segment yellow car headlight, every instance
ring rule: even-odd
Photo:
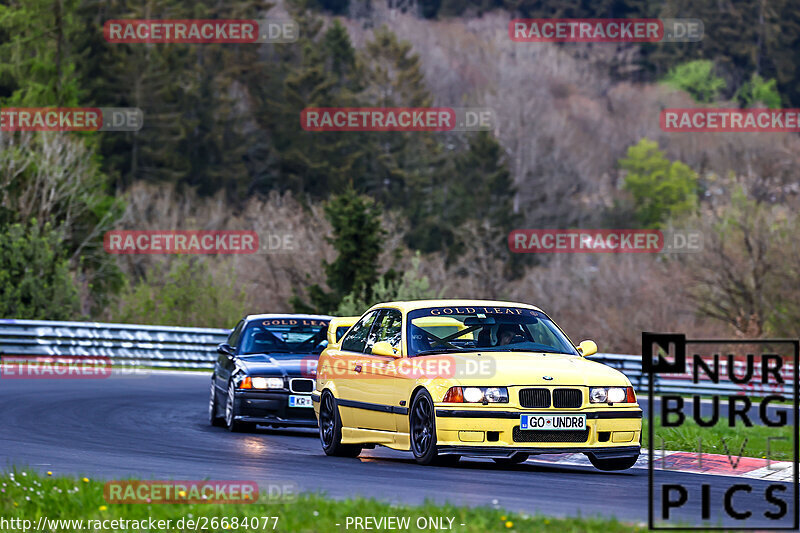
[[[636,403],[635,395],[633,387],[590,387],[589,396],[590,403]]]
[[[450,403],[481,403],[485,404],[492,403],[508,403],[508,391],[506,387],[451,387],[444,396],[443,402]]]

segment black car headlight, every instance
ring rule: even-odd
[[[451,387],[444,396],[443,402],[450,403],[508,403],[509,399],[508,395],[508,391],[506,387],[476,387],[470,386],[468,387]]]
[[[284,388],[284,382],[283,378],[273,377],[254,377],[246,376],[237,387],[243,389],[258,389],[262,390],[267,389],[280,389]]]

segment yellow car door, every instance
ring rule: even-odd
[[[367,357],[362,369],[363,379],[360,383],[359,391],[362,401],[369,404],[370,414],[365,428],[386,431],[395,431],[395,414],[404,410],[399,398],[398,365],[402,360],[401,339],[402,314],[398,309],[381,309],[365,346]]]
[[[373,310],[366,314],[354,324],[344,336],[339,347],[329,352],[332,368],[322,369],[329,374],[334,383],[335,393],[343,427],[356,428],[368,428],[373,416],[372,411],[368,407],[367,395],[364,391],[364,376],[363,369],[368,357],[365,353],[368,339],[378,315],[379,310]]]

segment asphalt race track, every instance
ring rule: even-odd
[[[637,469],[611,474],[581,467],[562,467],[529,463],[508,467],[482,460],[463,460],[455,467],[425,467],[415,464],[410,455],[381,448],[365,451],[359,459],[329,458],[322,452],[315,429],[297,431],[262,429],[250,434],[232,434],[221,428],[211,428],[206,421],[209,375],[204,373],[157,372],[148,376],[86,380],[0,380],[0,460],[4,467],[27,466],[57,474],[77,474],[106,479],[133,477],[148,479],[233,479],[257,481],[262,488],[268,483],[294,482],[302,491],[322,491],[333,497],[368,496],[393,502],[422,503],[426,498],[468,505],[498,506],[517,511],[555,515],[604,515],[637,522],[647,522],[647,470]],[[701,483],[711,484],[712,514],[722,508],[723,489],[733,482],[732,478],[661,471],[658,478],[685,485],[694,496],[684,508],[699,517]],[[737,495],[737,506],[750,507],[755,516],[775,507],[762,501],[765,482],[752,480],[753,496]]]

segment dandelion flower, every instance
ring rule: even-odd
[[[512,528],[513,526],[513,522],[511,521],[506,521],[505,523],[505,527],[508,528]]]
[[[107,506],[103,505],[99,507],[100,512],[101,511],[105,511],[107,510]]]
[[[84,483],[88,483],[89,481],[90,480],[86,477],[83,477],[82,480]]]

